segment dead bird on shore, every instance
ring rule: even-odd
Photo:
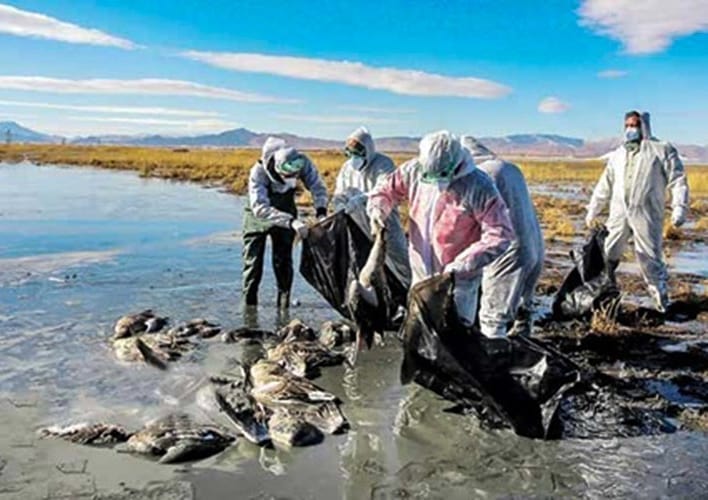
[[[236,438],[219,426],[194,422],[187,414],[177,414],[167,416],[148,423],[140,430],[130,436],[126,443],[123,451],[159,457],[159,463],[172,463],[202,459],[221,452],[233,442]]]
[[[281,445],[287,447],[297,447],[314,445],[323,441],[324,437],[323,433],[316,427],[304,419],[303,416],[295,412],[282,409],[277,409],[271,416],[268,421],[269,433],[272,440]]]
[[[346,360],[343,354],[334,352],[318,340],[312,341],[306,341],[285,341],[267,350],[267,359],[275,362],[295,375],[301,377],[312,376],[316,375],[318,367],[325,366],[332,366],[340,364]]]
[[[244,327],[233,329],[222,333],[221,338],[222,342],[227,343],[234,343],[246,340],[262,340],[276,339],[276,333],[269,330],[255,329]]]
[[[41,429],[37,432],[41,438],[60,438],[73,443],[85,445],[108,445],[127,441],[131,435],[127,430],[120,426],[111,424],[101,423],[90,424],[84,423],[65,426],[53,426]]]
[[[330,349],[333,349],[344,346],[353,342],[356,340],[356,332],[351,326],[344,322],[340,321],[325,321],[320,328],[318,338],[321,343]]]
[[[114,327],[114,333],[113,338],[117,339],[134,336],[145,333],[153,333],[161,330],[168,324],[168,318],[157,316],[150,308],[141,312],[135,314],[131,314],[121,317],[116,323]]]
[[[277,340],[280,342],[305,341],[313,341],[317,339],[317,335],[314,330],[299,319],[293,319],[286,325],[278,330],[276,333]]]
[[[391,302],[390,292],[388,288],[385,273],[386,241],[384,228],[379,228],[368,258],[357,279],[350,283],[346,293],[346,305],[356,326],[356,347],[352,352],[352,364],[356,361],[356,353],[366,345],[370,349],[376,333],[382,334],[387,327],[389,311],[386,309]]]
[[[195,344],[187,338],[179,338],[167,333],[157,333],[155,334],[147,334],[131,337],[114,339],[112,345],[114,352],[119,360],[128,362],[143,361],[151,365],[161,369],[166,369],[168,362],[176,360],[196,348]]]
[[[159,463],[171,463],[201,459],[220,452],[234,441],[235,437],[216,425],[195,423],[188,415],[178,414],[164,417],[146,424],[142,429],[132,433],[119,426],[111,424],[81,424],[64,427],[51,427],[39,430],[39,435],[43,438],[55,437],[74,443],[88,445],[103,445],[124,443],[116,450],[159,457]]]
[[[169,329],[167,333],[179,338],[191,337],[196,336],[206,339],[211,338],[217,335],[221,332],[221,328],[219,325],[202,318],[197,318],[176,326]]]
[[[340,401],[336,396],[321,388],[305,378],[299,377],[286,370],[277,363],[267,360],[260,360],[249,369],[250,380],[252,385],[251,394],[256,401],[271,411],[284,410],[294,412],[305,421],[313,425],[323,432],[333,434],[348,429],[348,423],[340,408]]]
[[[212,388],[211,394],[218,407],[241,434],[249,441],[260,446],[267,445],[271,442],[267,422],[268,415],[266,411],[260,407],[250,394],[251,386],[247,369],[241,363],[235,362],[231,368],[210,377]]]

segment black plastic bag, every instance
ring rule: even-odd
[[[300,273],[311,286],[335,309],[346,318],[353,319],[345,303],[347,286],[353,280],[357,278],[369,255],[373,242],[371,236],[362,230],[356,222],[343,212],[337,212],[314,225],[310,228],[308,237],[302,242]],[[386,271],[386,280],[390,290],[386,295],[390,297],[387,316],[391,320],[389,328],[396,329],[393,320],[399,307],[404,307],[406,303],[407,290],[387,264]]]
[[[619,291],[615,283],[609,278],[604,248],[605,240],[608,234],[607,228],[602,226],[592,230],[590,237],[586,243],[580,248],[570,252],[571,258],[574,262],[574,267],[566,277],[553,300],[552,309],[554,319],[561,320],[586,317],[603,304],[619,296]]]
[[[456,404],[473,409],[485,423],[495,426],[510,426],[518,435],[546,439],[559,437],[559,426],[554,425],[559,404],[563,396],[581,380],[580,369],[570,360],[539,342],[523,337],[489,339],[474,330],[460,324],[454,306],[454,279],[448,275],[436,276],[418,284],[411,290],[406,318],[401,328],[404,356],[401,372],[401,380],[404,384],[414,381]]]

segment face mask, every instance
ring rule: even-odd
[[[352,156],[349,161],[351,165],[354,169],[358,171],[362,170],[366,163],[364,158],[360,156]]]
[[[286,178],[284,179],[284,183],[287,187],[289,189],[295,189],[297,184],[297,179],[296,177],[292,177],[290,178]]]
[[[624,136],[625,142],[634,142],[639,141],[641,137],[641,133],[639,127],[629,127],[625,129]]]

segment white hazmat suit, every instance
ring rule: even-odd
[[[516,236],[507,250],[483,270],[481,303],[479,314],[481,332],[488,337],[506,337],[510,323],[514,322],[509,334],[530,335],[532,323],[531,315],[535,288],[543,267],[544,253],[544,244],[542,231],[522,171],[515,165],[500,159],[492,152],[472,137],[464,136],[461,143],[471,154],[477,166],[491,177],[509,209],[510,220]]]
[[[368,195],[374,188],[378,182],[382,181],[385,177],[395,171],[394,163],[389,157],[376,151],[374,141],[367,128],[359,127],[348,137],[347,142],[355,141],[364,147],[365,153],[363,164],[358,169],[353,158],[348,159],[342,166],[337,177],[333,199],[334,211],[345,210],[368,235],[370,231],[369,220],[366,211]],[[393,210],[387,222],[387,262],[406,289],[411,285],[411,273],[408,255],[408,244],[406,236],[402,227],[398,210]]]
[[[609,266],[612,271],[617,266],[630,236],[634,238],[634,246],[641,274],[659,311],[665,312],[668,305],[667,272],[663,257],[663,227],[666,189],[671,191],[672,221],[675,226],[681,225],[685,220],[688,210],[689,193],[685,171],[676,149],[671,144],[652,137],[648,112],[641,115],[641,141],[635,153],[622,144],[608,155],[607,165],[595,188],[588,206],[586,222],[589,226],[609,202],[609,216],[606,223],[609,232],[605,247]]]

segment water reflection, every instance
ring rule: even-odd
[[[36,425],[94,419],[118,422],[132,428],[165,412],[185,411],[216,420],[222,416],[198,403],[208,377],[242,356],[243,345],[221,343],[218,339],[201,342],[194,356],[171,365],[167,372],[117,362],[107,341],[114,321],[123,314],[150,307],[176,321],[202,316],[230,328],[241,326],[274,329],[290,319],[278,313],[275,286],[268,268],[261,286],[262,303],[257,310],[244,311],[239,304],[241,199],[217,191],[154,180],[145,181],[131,174],[80,169],[54,169],[25,166],[0,166],[0,392],[19,399],[33,391],[43,404],[26,422],[0,411],[5,437],[14,434],[31,440]],[[348,434],[327,437],[321,445],[298,450],[265,450],[242,441],[211,459],[192,465],[178,478],[191,481],[198,497],[239,497],[350,498],[528,496],[695,496],[707,491],[708,439],[700,433],[686,433],[637,439],[543,443],[520,438],[507,431],[493,433],[480,429],[475,420],[442,412],[449,405],[423,389],[399,386],[400,349],[393,338],[384,346],[360,354],[356,368],[328,367],[316,383],[340,396],[353,429]],[[171,478],[174,470],[105,450],[86,449],[55,442],[44,458],[89,457],[99,484]],[[301,305],[291,308],[289,315],[314,325],[337,316],[301,279],[296,279],[293,296]],[[3,269],[2,260],[23,258],[54,264],[19,279],[3,279],[25,269],[17,260]],[[108,260],[65,259],[67,252],[112,252]]]

